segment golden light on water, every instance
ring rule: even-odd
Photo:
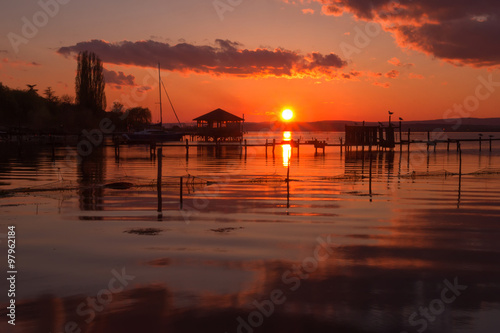
[[[281,115],[284,120],[286,121],[290,121],[294,116],[294,114],[292,110],[290,109],[287,109],[283,110]]]
[[[283,164],[284,167],[288,167],[291,156],[292,150],[291,144],[282,144],[282,148]],[[292,133],[289,131],[284,131],[283,134],[283,142],[287,142],[291,141],[292,137]]]
[[[290,161],[291,155],[291,149],[292,149],[290,144],[283,144],[282,147],[283,165],[284,167],[288,167]]]

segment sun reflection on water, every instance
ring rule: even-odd
[[[291,144],[282,144],[282,148],[283,164],[284,168],[289,166],[292,150]],[[291,141],[292,137],[292,133],[290,131],[287,131],[283,132],[283,142],[287,142]]]

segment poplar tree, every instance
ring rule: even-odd
[[[96,113],[105,110],[106,106],[106,99],[104,90],[105,86],[105,82],[103,72],[103,66],[101,61],[97,55],[92,52],[84,51],[79,53],[78,58],[77,74],[75,82],[76,90],[76,103],[92,110]]]

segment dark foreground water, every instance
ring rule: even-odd
[[[477,142],[462,146],[462,176],[458,176],[459,158],[454,144],[447,153],[445,143],[428,153],[425,146],[414,144],[409,155],[405,147],[392,152],[340,155],[338,148],[328,147],[325,155],[315,155],[313,147],[303,147],[288,160],[288,148],[277,147],[274,158],[270,149],[248,147],[246,154],[238,148],[223,148],[219,154],[211,148],[191,148],[187,159],[183,148],[163,148],[163,216],[158,219],[156,183],[157,159],[150,159],[148,147],[121,148],[119,160],[115,158],[113,148],[95,148],[93,154],[78,164],[64,146],[56,149],[54,159],[50,148],[1,146],[0,167],[0,240],[2,276],[7,277],[7,226],[16,226],[16,326],[8,325],[9,283],[0,283],[0,332],[419,332],[498,332],[500,311],[500,143],[494,143],[491,153],[487,142],[479,154]],[[336,143],[339,133],[294,133],[294,137],[327,139]],[[248,143],[263,142],[266,138],[253,132]],[[180,210],[179,181],[183,177],[183,204]],[[454,136],[478,137],[471,133]],[[289,164],[290,182],[285,181]]]

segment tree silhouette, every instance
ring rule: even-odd
[[[136,107],[127,110],[127,116],[126,121],[128,130],[129,129],[136,129],[143,128],[149,124],[150,124],[152,118],[151,113],[151,112],[148,108]]]
[[[49,102],[58,102],[59,99],[55,95],[55,93],[50,86],[44,91],[44,94],[46,98]]]
[[[105,110],[106,106],[106,99],[104,90],[105,86],[105,82],[103,74],[103,66],[101,61],[97,55],[92,52],[84,51],[79,53],[78,58],[77,74],[75,82],[76,90],[76,103],[92,110],[96,113]]]

